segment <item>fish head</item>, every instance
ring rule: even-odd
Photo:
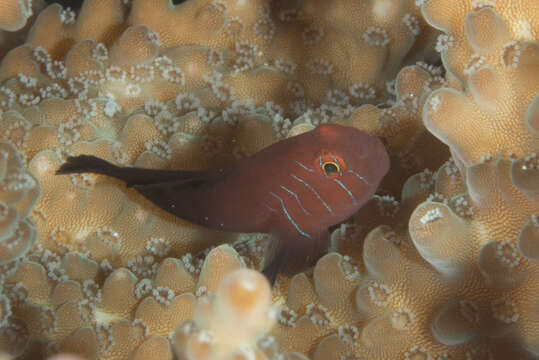
[[[346,217],[352,215],[372,197],[389,168],[390,164],[389,157],[384,145],[380,139],[355,128],[336,124],[324,124],[319,126],[313,131],[317,139],[318,150],[311,153],[310,165],[314,171],[313,181],[327,199],[328,204],[333,206],[342,216]]]

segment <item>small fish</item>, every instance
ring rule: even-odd
[[[279,272],[290,274],[301,271],[312,265],[327,252],[329,244],[329,227],[345,220],[356,212],[371,198],[390,166],[388,154],[380,140],[357,129],[335,124],[324,124],[311,131],[278,142],[247,158],[241,160],[229,167],[199,171],[161,170],[117,166],[97,157],[86,155],[69,157],[55,174],[97,173],[120,179],[161,208],[187,221],[217,230],[248,233],[268,233],[273,235],[271,244],[266,254],[263,272],[272,284]]]

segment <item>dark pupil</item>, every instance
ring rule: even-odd
[[[337,173],[338,171],[338,169],[336,165],[332,163],[328,163],[324,164],[323,168],[326,174],[333,173]]]

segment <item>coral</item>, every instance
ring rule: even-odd
[[[25,25],[27,20],[32,14],[32,7],[31,0],[4,0],[0,2],[0,30],[4,30],[13,31],[21,29]]]
[[[174,6],[170,0],[86,0],[80,9],[62,8],[58,3],[44,7],[40,1],[0,1],[0,321],[0,355],[28,359],[75,354],[86,359],[311,359],[526,359],[539,357],[539,320],[536,314],[539,271],[539,46],[537,1],[345,0],[274,1],[188,0]],[[260,273],[270,235],[220,233],[171,216],[116,180],[95,174],[55,176],[54,172],[69,155],[91,154],[120,165],[165,169],[200,169],[229,165],[277,141],[302,133],[328,121],[352,126],[380,137],[386,145],[393,165],[376,194],[355,216],[332,228],[331,252],[319,260],[314,268],[293,276],[279,276],[272,290]]]
[[[24,257],[32,247],[36,241],[36,231],[35,227],[28,218],[31,213],[36,202],[40,195],[40,189],[39,184],[35,178],[28,172],[24,165],[23,155],[16,150],[11,144],[0,144],[0,195],[2,200],[0,202],[0,266],[5,266],[18,260]],[[2,274],[2,277],[9,276],[7,272]]]
[[[24,43],[28,32],[36,17],[45,6],[44,0],[4,0],[0,2],[0,60],[11,49]]]
[[[449,89],[440,89],[431,93],[427,101],[429,105],[424,108],[425,124],[430,131],[451,147],[454,157],[466,165],[471,165],[491,156],[518,157],[539,151],[539,134],[533,120],[536,115],[538,83],[535,79],[539,74],[539,45],[535,42],[512,40],[507,24],[499,16],[494,9],[487,7],[471,12],[467,19],[471,22],[468,37],[474,39],[481,34],[488,33],[495,18],[497,29],[496,37],[472,44],[477,53],[473,54],[474,63],[466,68],[465,91],[461,92]],[[481,136],[460,137],[461,133],[481,133]],[[466,122],[457,116],[466,113]],[[456,112],[452,109],[463,109]]]
[[[195,307],[194,322],[186,322],[173,333],[173,345],[180,358],[191,359],[263,358],[262,350],[257,349],[257,342],[265,333],[272,328],[275,317],[275,310],[270,308],[271,304],[271,290],[268,282],[263,275],[253,270],[245,269],[238,269],[228,274],[220,283],[211,298],[205,297],[200,298]]]

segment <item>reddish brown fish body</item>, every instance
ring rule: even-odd
[[[146,169],[117,167],[100,159],[86,156],[71,158],[57,173],[86,172],[97,172],[122,179],[158,206],[185,220],[208,227],[224,231],[273,233],[275,239],[266,259],[265,272],[272,281],[278,271],[293,272],[310,265],[327,251],[329,237],[327,229],[351,216],[374,194],[380,182],[389,169],[389,158],[381,140],[353,128],[332,124],[318,126],[315,130],[284,140],[266,148],[228,168],[207,170],[199,172],[179,171],[157,171]]]

